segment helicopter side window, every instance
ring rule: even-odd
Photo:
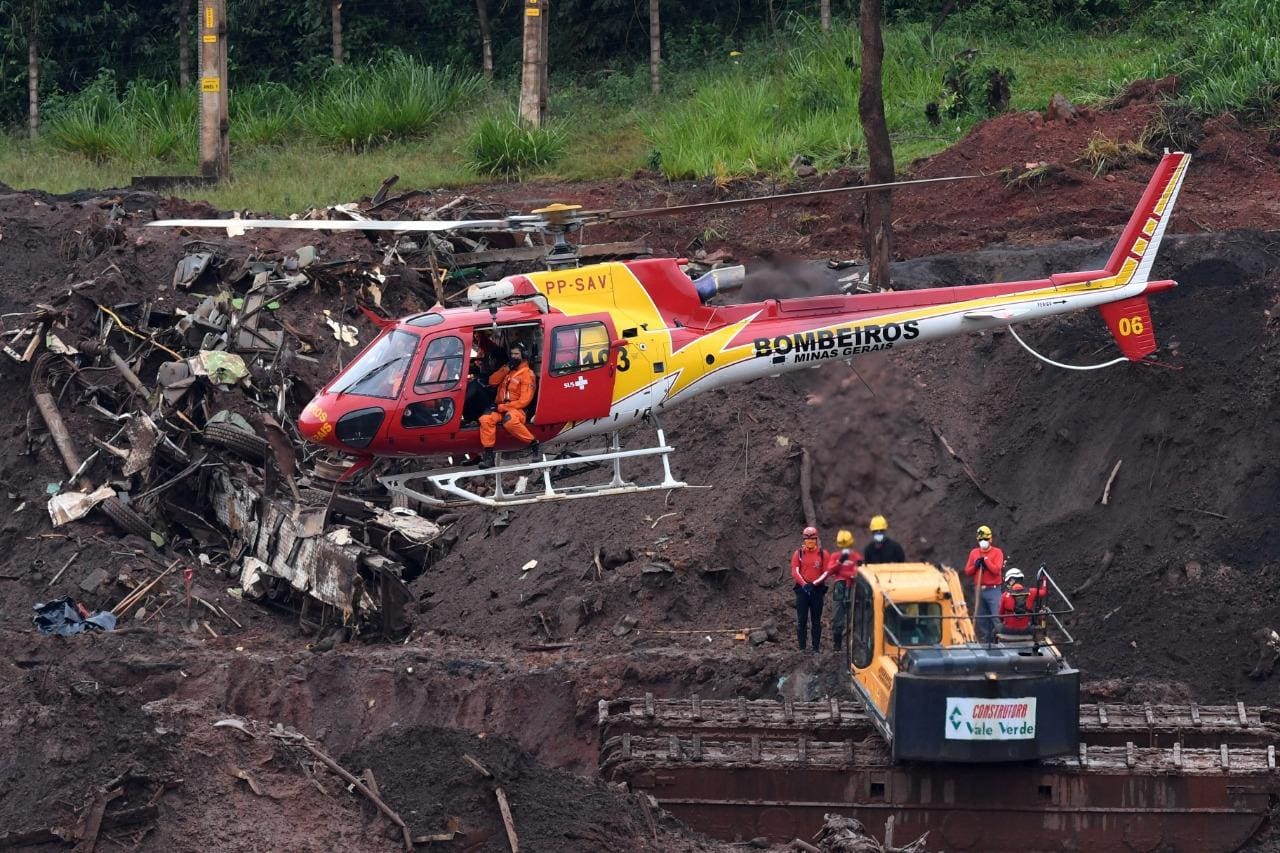
[[[558,375],[596,368],[607,364],[609,359],[609,336],[607,328],[603,322],[591,322],[582,324],[557,328],[553,334],[551,353],[551,375]]]
[[[453,399],[449,397],[412,403],[405,408],[402,415],[402,426],[406,428],[418,428],[447,425],[452,419],[455,411],[455,405]]]
[[[448,390],[456,386],[461,379],[463,359],[463,344],[460,338],[451,336],[433,339],[428,346],[420,374],[414,388],[417,393],[429,393]]]

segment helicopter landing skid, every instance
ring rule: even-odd
[[[561,459],[549,459],[544,455],[541,460],[503,465],[503,452],[496,453],[498,466],[486,469],[441,470],[384,476],[377,479],[393,494],[402,495],[430,506],[441,507],[474,504],[496,507],[544,503],[554,501],[682,488],[688,484],[673,478],[668,458],[675,448],[666,445],[664,436],[659,429],[659,446],[630,450],[622,450],[618,433],[613,433],[608,447]],[[555,470],[609,462],[613,477],[606,483],[559,486],[554,483],[552,475]],[[661,483],[641,484],[624,479],[622,472],[622,460],[655,455],[661,457],[663,477]],[[433,496],[407,485],[412,482],[425,479],[446,497]],[[480,494],[464,483],[478,478],[488,480],[493,488],[489,494]],[[521,478],[514,490],[509,490],[503,481],[504,475],[516,475]]]

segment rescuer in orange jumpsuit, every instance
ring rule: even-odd
[[[488,412],[479,418],[481,443],[484,448],[483,458],[479,464],[479,468],[489,468],[495,464],[494,447],[496,443],[497,426],[501,423],[508,433],[529,445],[532,454],[536,457],[540,451],[540,445],[526,426],[526,410],[533,400],[536,388],[536,378],[526,360],[523,347],[519,344],[514,344],[510,347],[507,365],[494,372],[489,378],[489,384],[498,388],[496,399],[496,411]]]

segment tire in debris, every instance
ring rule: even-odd
[[[153,532],[151,527],[145,519],[130,507],[116,497],[111,497],[103,501],[99,506],[103,513],[125,532],[139,536],[145,539],[149,538]]]
[[[259,463],[265,462],[268,450],[268,445],[265,439],[226,423],[216,423],[207,426],[202,434],[203,440],[210,444],[227,449],[247,460]]]

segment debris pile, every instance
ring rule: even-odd
[[[187,244],[168,287],[135,301],[112,301],[109,293],[138,288],[112,262],[96,277],[79,282],[29,312],[4,315],[3,352],[19,363],[32,362],[31,387],[39,414],[67,473],[48,487],[48,512],[55,528],[97,512],[136,539],[135,552],[166,566],[171,560],[228,576],[237,595],[287,604],[305,620],[397,636],[408,628],[406,580],[426,567],[442,527],[405,506],[390,507],[383,492],[356,481],[336,494],[352,469],[304,444],[293,419],[320,379],[340,367],[347,349],[361,345],[357,310],[380,310],[391,279],[357,261],[323,262],[312,245],[287,252],[259,251],[197,239]],[[413,295],[404,292],[387,307],[400,310]],[[113,610],[121,619],[137,601],[125,600]],[[337,357],[332,366],[323,358],[331,350]],[[327,326],[334,340],[320,341]],[[314,311],[317,304],[341,306]]]

